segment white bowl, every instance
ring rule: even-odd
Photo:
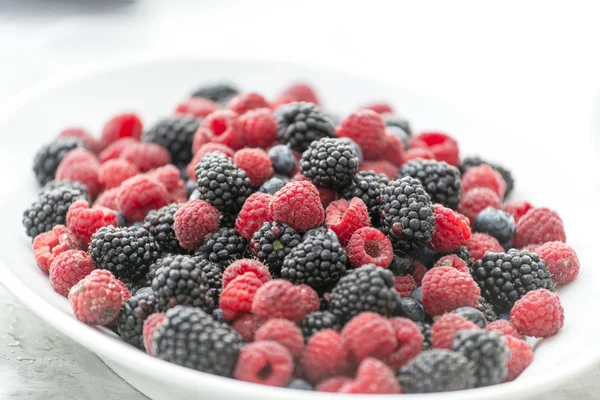
[[[559,292],[566,312],[565,327],[558,335],[537,345],[534,362],[517,381],[491,387],[447,394],[411,395],[415,399],[494,399],[521,398],[549,390],[599,362],[600,356],[597,334],[600,325],[595,315],[600,306],[597,287],[598,271],[592,241],[596,239],[594,226],[598,226],[593,208],[596,195],[582,176],[571,177],[567,168],[558,168],[548,162],[550,154],[561,154],[560,142],[546,144],[544,151],[532,151],[526,145],[538,142],[539,136],[523,136],[519,131],[494,133],[493,124],[475,127],[468,117],[457,112],[447,105],[376,81],[349,76],[329,70],[254,61],[175,59],[171,58],[119,62],[89,69],[79,75],[53,79],[24,92],[0,113],[0,133],[10,136],[10,144],[21,160],[10,173],[27,184],[5,201],[1,209],[3,225],[0,235],[3,251],[0,266],[0,282],[41,318],[98,355],[120,376],[143,393],[154,399],[225,398],[268,400],[291,399],[328,399],[331,395],[274,388],[240,382],[191,370],[153,358],[121,341],[106,329],[89,327],[74,319],[67,300],[52,291],[47,278],[35,265],[29,241],[24,234],[21,222],[22,211],[35,199],[37,191],[30,168],[35,149],[67,125],[82,124],[98,131],[108,117],[123,110],[138,111],[147,125],[170,113],[177,101],[185,97],[196,85],[217,80],[230,80],[246,90],[256,90],[271,96],[285,84],[297,79],[305,79],[315,84],[327,108],[343,115],[370,100],[388,100],[409,119],[417,129],[440,129],[449,132],[459,140],[463,154],[479,153],[483,156],[502,161],[513,170],[517,180],[517,190],[513,197],[530,199],[535,204],[557,209],[565,222],[569,242],[578,252],[582,266],[579,279]],[[579,168],[591,168],[591,160],[576,160]],[[350,396],[357,400],[367,396]],[[564,182],[582,183],[570,186]]]

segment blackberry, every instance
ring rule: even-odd
[[[378,225],[380,218],[380,197],[384,187],[390,182],[384,174],[376,174],[372,171],[359,171],[353,178],[351,183],[347,187],[340,191],[340,197],[349,201],[350,200],[355,197],[360,198],[366,205],[373,224]]]
[[[222,376],[231,377],[236,362],[240,351],[244,344],[242,337],[232,328],[224,323],[215,321],[211,316],[200,309],[191,307],[178,306],[167,311],[164,322],[155,331],[153,353],[158,358],[186,367]]]
[[[456,209],[461,198],[461,178],[460,171],[455,167],[443,162],[431,160],[416,159],[407,162],[401,168],[399,172],[399,177],[409,176],[420,181],[434,203],[439,203],[451,209]]]
[[[219,300],[223,287],[223,269],[220,265],[204,259],[202,259],[199,257],[194,257],[197,263],[206,277],[208,284],[210,293],[213,298],[215,305],[219,305]]]
[[[489,332],[481,330],[461,330],[455,336],[451,350],[461,353],[475,365],[475,376],[476,380],[475,387],[483,387],[497,384],[502,382],[507,377],[507,364],[509,357],[509,351],[506,339],[496,332]]]
[[[319,107],[312,103],[306,102],[295,102],[280,106],[275,112],[278,119],[277,138],[280,143],[288,145],[294,150],[301,153],[304,152],[313,141],[326,137],[335,138],[335,129],[329,116],[322,111]]]
[[[332,329],[338,331],[340,331],[342,327],[336,315],[328,311],[318,311],[307,314],[301,321],[300,325],[305,341],[308,341],[311,336],[320,331],[327,329]]]
[[[388,271],[389,270],[397,276],[401,276],[410,275],[414,273],[414,261],[412,257],[406,256],[394,255],[392,261],[388,267]]]
[[[416,322],[422,322],[425,318],[425,310],[423,304],[415,298],[411,297],[401,298],[403,297],[398,296],[396,300],[396,306],[393,315],[399,317],[404,317]]]
[[[180,204],[174,203],[155,210],[150,211],[146,216],[143,222],[143,226],[154,238],[159,246],[161,251],[169,253],[186,253],[186,250],[181,247],[173,228],[174,222],[174,215],[180,209]]]
[[[506,191],[504,197],[506,199],[514,188],[515,182],[511,172],[502,166],[497,164],[486,161],[476,156],[473,157],[468,157],[464,159],[459,167],[461,174],[465,174],[463,173],[470,168],[484,164],[490,165],[494,169],[500,173],[506,184]]]
[[[308,382],[302,379],[294,379],[290,381],[286,387],[289,389],[302,390],[309,391],[313,390],[313,386]]]
[[[487,253],[473,265],[473,277],[480,287],[482,296],[495,307],[497,311],[509,311],[515,302],[528,292],[537,289],[546,289],[554,291],[554,284],[545,262],[535,253],[512,249],[505,253]]]
[[[234,228],[237,217],[237,215],[236,215],[221,213],[219,217],[219,222],[220,220],[219,226],[223,228]]]
[[[108,270],[116,277],[126,283],[136,283],[144,279],[151,265],[157,261],[160,255],[159,246],[155,240],[146,229],[138,227],[117,227],[110,226],[101,228],[92,235],[88,251],[91,257],[98,267]]]
[[[60,181],[56,180],[52,180],[43,186],[40,192],[40,194],[48,193],[57,188],[61,187],[65,187],[78,190],[82,193],[82,197],[89,201],[89,194],[87,186],[79,182],[73,182],[68,180]]]
[[[358,162],[361,166],[364,161],[364,156],[361,148],[355,141],[350,138],[346,137],[343,137],[338,139],[346,142],[349,143],[350,147],[354,150],[358,158]]]
[[[390,130],[390,128],[398,128],[402,130],[408,136],[412,135],[412,130],[409,121],[396,115],[384,115],[383,118],[387,129]]]
[[[496,238],[501,245],[506,248],[512,247],[512,239],[516,232],[516,224],[514,218],[511,214],[501,210],[496,209],[490,206],[479,212],[475,220],[475,231],[489,234],[491,236]]]
[[[55,178],[56,171],[63,157],[70,151],[79,147],[84,147],[80,140],[69,137],[61,137],[63,138],[58,138],[40,148],[37,152],[34,158],[33,169],[36,179],[41,187]]]
[[[217,309],[213,310],[212,316],[214,320],[220,322],[224,322],[223,319],[223,313],[221,308],[215,308]]]
[[[272,164],[275,174],[280,174],[284,176],[292,176],[297,166],[297,161],[292,151],[289,146],[283,145],[275,145],[269,149],[268,154]]]
[[[488,323],[495,321],[498,317],[495,311],[493,306],[486,301],[484,297],[480,296],[478,302],[477,309],[483,313]]]
[[[347,256],[345,251],[339,242],[333,240],[328,236],[311,236],[303,238],[302,242],[292,249],[290,253],[285,257],[281,271],[281,277],[298,284],[306,284],[312,287],[317,288],[325,287],[335,283],[346,273]]]
[[[406,253],[418,252],[430,242],[435,228],[435,213],[430,197],[419,180],[409,176],[389,182],[384,188],[380,199],[382,231],[387,234],[396,250]]]
[[[316,227],[309,230],[305,232],[303,236],[303,240],[310,238],[318,238],[316,237],[326,238],[339,243],[339,239],[336,233],[330,229],[328,227],[324,222],[322,225]]]
[[[480,328],[485,329],[487,322],[486,317],[483,312],[482,312],[476,308],[470,307],[461,307],[450,312],[454,314],[457,314],[474,323],[480,327]]]
[[[239,93],[238,89],[230,84],[224,83],[216,83],[202,86],[193,91],[191,95],[193,97],[202,97],[213,101],[221,104],[225,104],[229,99]]]
[[[199,198],[208,202],[224,213],[237,214],[242,207],[246,199],[252,192],[251,184],[250,180],[245,172],[235,166],[232,159],[219,152],[212,152],[204,156],[198,164],[195,169],[198,184]]]
[[[260,192],[265,193],[274,194],[278,191],[285,186],[286,183],[289,183],[289,179],[282,179],[282,176],[278,175],[275,175],[262,184],[258,190]]]
[[[246,254],[247,241],[233,228],[219,228],[218,230],[205,236],[201,245],[195,253],[202,258],[218,264],[224,267],[231,263],[232,261],[243,258]]]
[[[158,265],[152,283],[152,289],[155,294],[158,311],[165,311],[178,305],[196,307],[200,308],[209,313],[212,312],[215,304],[212,295],[211,289],[207,278],[203,271],[203,267],[195,257],[186,255],[165,256]]]
[[[424,338],[421,350],[425,351],[430,349],[432,345],[431,343],[432,329],[431,324],[430,324],[426,322],[417,322],[417,324],[421,330],[422,333]]]
[[[302,240],[302,236],[286,223],[272,222],[265,222],[253,235],[250,244],[251,253],[267,266],[273,275],[279,276],[284,259]]]
[[[311,143],[308,149],[304,152],[300,161],[300,169],[301,173],[312,181],[316,185],[321,187],[337,189],[345,187],[351,183],[354,176],[358,170],[359,164],[358,156],[349,143],[341,139],[323,138]]]
[[[398,295],[394,288],[394,275],[389,271],[371,264],[363,266],[359,268],[351,270],[348,274],[341,278],[331,291],[329,303],[330,311],[337,316],[340,321],[345,323],[353,317],[365,311],[370,311],[375,312],[387,317],[392,315],[395,309]]]
[[[144,141],[157,144],[165,148],[171,154],[171,162],[178,166],[183,166],[188,164],[192,158],[192,144],[194,135],[199,125],[199,121],[193,117],[187,116],[170,116],[160,120],[144,133]]]
[[[154,312],[156,303],[152,289],[144,287],[137,290],[133,296],[127,300],[121,308],[117,323],[117,329],[120,336],[128,343],[140,349],[144,350],[143,333],[143,324],[146,318]]]
[[[41,194],[36,201],[31,204],[29,208],[24,211],[22,221],[28,236],[34,238],[41,233],[47,232],[55,226],[61,224],[66,226],[66,215],[71,204],[77,200],[85,197],[83,192],[74,187],[62,186],[45,193]]]
[[[472,362],[460,353],[447,350],[440,350],[436,349],[431,351],[422,352],[400,369],[397,378],[402,387],[404,393],[426,393],[445,392],[470,389],[475,386],[475,368]]]

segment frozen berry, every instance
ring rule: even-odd
[[[471,236],[471,230],[469,226],[469,222],[461,215],[450,209],[438,204],[434,204],[436,224],[431,243],[428,245],[434,250],[440,252],[450,252],[465,244]]]
[[[400,318],[396,317],[389,320],[392,326],[397,342],[397,347],[385,360],[386,363],[395,370],[399,369],[418,354],[421,350],[423,342],[423,336],[420,328],[411,320],[407,318]]]
[[[130,221],[142,221],[148,212],[151,210],[160,208],[168,204],[169,194],[163,185],[156,180],[143,175],[138,175],[127,180],[120,186],[116,201],[119,211]]]
[[[292,84],[285,88],[281,95],[284,96],[288,96],[294,99],[294,101],[309,102],[319,106],[319,101],[315,91],[313,87],[306,83],[301,82],[297,82]]]
[[[235,165],[246,173],[251,182],[254,187],[259,187],[269,178],[274,174],[273,167],[270,158],[264,150],[257,148],[246,148],[237,151],[233,158]]]
[[[263,341],[268,340],[277,342],[287,348],[296,359],[299,359],[302,354],[304,347],[304,340],[302,334],[302,332],[298,326],[289,320],[280,318],[276,319],[270,319],[256,331],[254,340],[259,341]]]
[[[482,164],[482,165],[469,168],[463,175],[461,181],[462,187],[465,192],[478,187],[485,187],[493,190],[501,199],[504,198],[506,190],[506,184],[500,173],[487,164]]]
[[[457,314],[444,314],[434,322],[431,328],[431,343],[434,348],[443,349],[451,349],[455,336],[459,331],[464,330],[479,329],[478,325],[462,316]]]
[[[399,293],[400,297],[409,297],[413,291],[418,287],[412,275],[406,275],[402,276],[394,276],[395,281],[394,288]]]
[[[470,275],[462,273],[451,267],[439,267],[432,269],[425,274],[422,284],[423,288],[422,299],[427,313],[431,315],[439,315],[463,306],[476,307],[478,303],[478,299],[480,295],[480,288]]]
[[[77,250],[80,245],[79,241],[75,235],[64,225],[55,225],[50,231],[42,233],[35,237],[33,241],[33,249],[34,257],[38,266],[44,273],[48,273],[51,265],[55,258],[60,254],[68,250]]]
[[[247,272],[242,275],[238,276],[230,282],[228,284],[221,293],[219,305],[223,313],[223,320],[230,321],[234,320],[244,313],[251,311],[253,301],[259,288],[264,284],[253,272]]]
[[[182,101],[176,106],[175,110],[175,114],[184,115],[190,116],[196,118],[203,118],[220,108],[220,106],[214,102],[208,99],[200,97],[192,97]]]
[[[513,247],[510,246],[513,237],[516,231],[516,224],[512,215],[504,211],[491,207],[487,207],[477,215],[474,226],[475,231],[485,233],[497,239],[499,243],[508,247]]]
[[[171,157],[168,151],[160,145],[152,143],[133,143],[124,148],[119,157],[135,165],[140,171],[145,172],[171,163]]]
[[[349,201],[343,200],[338,200],[329,204],[326,211],[326,217],[325,222],[329,228],[335,232],[342,245],[346,245],[353,233],[359,229],[370,225],[370,221],[368,211],[366,206],[362,200],[358,198],[354,198]]]
[[[394,328],[390,321],[378,314],[371,312],[363,312],[352,318],[343,328],[341,334],[345,344],[350,352],[351,357],[354,362],[358,363],[367,357],[373,357],[384,360],[397,348],[398,344]]]
[[[464,193],[456,210],[468,218],[472,226],[474,226],[475,220],[478,214],[487,207],[491,207],[497,209],[502,209],[501,198],[493,191],[487,188],[475,188]]]
[[[490,323],[486,326],[486,330],[498,332],[506,336],[511,336],[522,340],[523,338],[521,334],[519,334],[517,330],[513,324],[507,320],[499,319]]]
[[[503,209],[514,217],[515,223],[517,223],[521,217],[527,213],[527,212],[533,208],[533,207],[529,202],[525,201],[511,201],[504,204]]]
[[[296,181],[285,185],[282,189],[275,194],[271,200],[269,208],[272,217],[274,221],[286,223],[299,232],[303,232],[323,222],[324,218],[324,210],[320,200],[319,194],[313,183],[306,181]]]
[[[249,313],[244,313],[231,323],[232,328],[237,332],[238,332],[245,342],[249,343],[254,341],[255,332],[257,331],[260,326],[262,321],[259,321],[253,314]]]
[[[94,207],[90,208],[86,200],[78,200],[71,205],[67,214],[67,226],[78,238],[84,247],[87,247],[91,237],[96,231],[102,227],[111,225],[116,227],[119,225],[117,213],[113,210],[102,207]]]
[[[504,336],[507,342],[509,353],[509,357],[507,365],[508,372],[505,381],[512,381],[518,377],[532,362],[534,356],[532,347],[526,342],[511,336]]]
[[[348,257],[351,263],[355,267],[359,267],[366,264],[373,264],[386,269],[392,261],[393,255],[393,251],[392,244],[388,238],[380,231],[374,228],[368,227],[357,229],[352,235],[347,246]]]
[[[374,111],[368,110],[361,110],[349,115],[345,120],[344,118],[336,128],[336,137],[348,137],[353,140],[361,147],[364,156],[366,160],[376,160],[380,157],[385,145],[385,125],[380,115]]]
[[[544,289],[539,289],[528,293],[515,303],[510,312],[510,320],[514,325],[518,332],[526,336],[543,337],[553,336],[564,326],[564,311],[559,298],[556,294]]]
[[[106,147],[110,144],[122,138],[129,137],[139,140],[142,134],[143,125],[140,119],[136,114],[130,113],[124,113],[116,116],[107,121],[104,126],[101,134],[100,141],[103,147]]]
[[[186,169],[187,173],[191,180],[196,181],[197,179],[195,172],[195,167],[199,164],[201,160],[206,154],[216,151],[218,151],[230,158],[233,159],[235,153],[234,150],[227,146],[222,144],[210,142],[202,145],[194,155],[192,159],[188,165]]]
[[[163,323],[165,317],[165,313],[159,312],[161,313],[154,313],[150,315],[144,320],[143,325],[143,339],[144,347],[148,355],[153,355],[152,350],[154,343],[154,333],[157,327]]]
[[[579,273],[580,265],[577,255],[573,249],[562,242],[557,241],[555,242],[547,242],[540,246],[535,252],[545,261],[554,281],[558,285],[563,285],[569,283],[575,279]]]
[[[102,144],[91,134],[85,129],[76,127],[72,127],[64,129],[58,134],[57,138],[62,138],[67,137],[76,139],[80,141],[87,148],[95,154],[99,154],[102,149]]]
[[[122,182],[131,177],[136,175],[141,171],[134,165],[125,160],[119,159],[112,159],[102,164],[99,169],[98,174],[98,181],[108,189],[118,187]]]
[[[196,132],[193,139],[192,151],[194,155],[204,144],[211,142],[225,145],[235,150],[242,148],[245,143],[242,127],[239,121],[238,114],[230,110],[217,110],[205,118]]]
[[[249,272],[254,274],[261,282],[265,283],[271,280],[271,275],[265,265],[260,262],[260,261],[252,259],[239,259],[229,264],[223,273],[223,280],[222,284],[224,289],[237,277]]]
[[[298,323],[306,314],[319,310],[319,299],[317,293],[310,287],[306,285],[294,285],[290,282],[285,280],[277,279],[268,282],[260,287],[255,296],[252,305],[252,312],[258,317],[267,320],[273,318],[285,318]]]
[[[248,93],[241,93],[236,95],[229,100],[227,104],[227,108],[241,115],[251,110],[262,108],[268,108],[269,104],[265,98],[261,94],[254,92]]]
[[[89,194],[92,199],[96,197],[102,190],[102,185],[98,179],[98,174],[100,166],[98,159],[94,154],[82,148],[77,148],[68,152],[63,158],[56,171],[56,179],[60,181],[67,180],[73,182],[78,182],[83,184],[87,187]]]
[[[464,273],[469,274],[469,269],[466,262],[455,254],[450,254],[440,258],[439,260],[435,262],[434,267],[439,267],[443,266],[450,267],[454,268],[460,272]]]
[[[273,341],[258,341],[246,345],[241,351],[233,375],[235,379],[264,385],[281,387],[286,386],[291,378],[294,367],[292,355],[283,345]]]
[[[378,175],[382,174],[388,178],[388,179],[392,180],[396,178],[398,172],[398,168],[396,167],[388,161],[384,160],[380,160],[376,161],[366,161],[361,164],[359,171],[370,171]]]
[[[516,228],[516,233],[512,241],[516,247],[523,247],[529,244],[541,244],[554,241],[566,242],[566,237],[563,222],[556,212],[546,208],[534,208],[526,213],[523,217],[520,218]]]
[[[272,144],[276,140],[277,130],[277,118],[271,109],[265,107],[251,110],[241,115],[239,119],[245,138],[247,146],[251,147],[266,148]]]
[[[173,228],[181,247],[188,250],[196,250],[201,244],[204,238],[208,233],[215,232],[219,227],[219,211],[214,207],[208,203],[202,200],[192,200],[181,205],[175,214]]]
[[[344,384],[338,389],[338,393],[371,394],[397,394],[401,393],[401,387],[394,375],[394,373],[385,363],[373,358],[367,358],[360,363],[357,371],[356,376],[352,381]]]
[[[503,252],[504,250],[496,238],[484,233],[473,233],[470,239],[465,244],[468,250],[472,255],[474,261],[480,260],[486,253],[491,252]]]
[[[423,132],[417,137],[427,145],[429,149],[434,153],[436,160],[440,161],[444,161],[453,166],[458,166],[460,162],[458,143],[448,135],[440,132]]]
[[[93,261],[84,251],[74,250],[67,250],[56,256],[50,267],[50,272],[49,276],[51,285],[54,290],[61,295],[66,297],[73,286],[93,271],[96,267]]]

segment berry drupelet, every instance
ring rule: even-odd
[[[36,154],[34,158],[33,170],[37,179],[38,183],[42,186],[54,179],[58,166],[65,155],[70,151],[79,147],[84,147],[81,141],[77,139],[69,137],[65,137],[56,139],[50,143],[41,147]]]
[[[456,209],[461,197],[461,180],[460,171],[455,167],[443,162],[431,160],[416,159],[405,163],[400,170],[399,177],[409,176],[418,179],[422,184],[434,203],[439,203],[451,209]]]
[[[143,325],[146,318],[150,315],[155,312],[156,301],[153,292],[151,288],[139,288],[132,297],[127,300],[121,308],[117,323],[117,329],[120,336],[128,343],[140,349],[144,349],[143,334]]]
[[[323,138],[319,140],[312,142],[302,156],[300,163],[300,169],[301,173],[312,181],[318,186],[328,188],[338,189],[348,186],[351,182],[359,167],[359,160],[356,153],[348,142],[342,139],[327,138]]]
[[[457,333],[454,339],[452,350],[462,354],[475,365],[475,376],[476,380],[475,387],[481,387],[493,385],[500,383],[507,377],[507,365],[509,354],[507,343],[503,336],[496,332],[489,332],[481,330],[462,330]]]
[[[206,235],[201,245],[195,253],[202,258],[218,264],[224,267],[233,261],[242,258],[246,255],[247,245],[247,241],[234,229],[225,227]]]
[[[253,255],[255,256],[268,267],[270,272],[275,275],[279,275],[284,260],[301,241],[303,237],[286,223],[272,222],[266,222],[254,233],[250,243],[250,249]]]
[[[338,331],[340,331],[342,327],[337,316],[328,311],[318,311],[307,314],[300,323],[300,327],[302,331],[305,341],[308,341],[311,336],[320,331],[327,329],[332,329]]]
[[[430,324],[426,322],[417,322],[417,324],[420,328],[424,338],[422,346],[422,351],[428,350],[432,347],[431,340],[432,330],[431,324]]]
[[[194,135],[199,125],[199,121],[189,116],[170,116],[159,121],[146,132],[144,134],[144,141],[157,144],[167,149],[171,156],[172,163],[179,166],[184,166],[192,160],[192,144]]]
[[[288,145],[294,150],[298,152],[304,152],[313,141],[326,137],[331,138],[335,136],[335,129],[329,116],[322,111],[319,107],[312,103],[304,102],[295,102],[280,106],[276,111],[278,122],[277,137],[280,143]]]
[[[379,200],[384,187],[390,182],[384,174],[377,174],[372,171],[359,171],[353,178],[349,185],[340,191],[340,197],[349,201],[350,200],[355,197],[360,198],[364,202],[368,209],[371,220],[374,225],[378,225],[380,218],[380,204]]]
[[[163,252],[170,253],[184,253],[186,252],[180,245],[174,230],[173,228],[174,222],[174,215],[179,209],[181,205],[174,203],[155,210],[153,210],[148,213],[145,218],[142,225],[154,238]]]
[[[194,257],[197,263],[200,267],[206,278],[209,288],[210,293],[213,299],[216,306],[219,302],[219,298],[223,288],[223,270],[221,265],[212,262],[208,260],[202,259],[199,257]]]

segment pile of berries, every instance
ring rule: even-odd
[[[68,128],[36,153],[33,170],[42,188],[38,198],[22,215],[26,234],[33,239],[34,258],[56,292],[69,298],[75,317],[87,324],[113,326],[123,340],[155,357],[194,369],[243,381],[302,390],[347,393],[423,393],[453,391],[493,385],[516,379],[533,360],[533,350],[526,337],[546,338],[562,329],[565,315],[555,290],[578,277],[578,255],[567,244],[563,222],[557,212],[522,201],[507,200],[515,184],[509,169],[477,157],[461,158],[457,141],[443,132],[414,133],[410,124],[385,103],[372,103],[338,120],[322,108],[312,86],[294,83],[271,102],[259,93],[240,93],[232,85],[220,84],[198,88],[168,116],[147,128],[136,114],[119,114],[106,122],[98,139],[81,128]]]

